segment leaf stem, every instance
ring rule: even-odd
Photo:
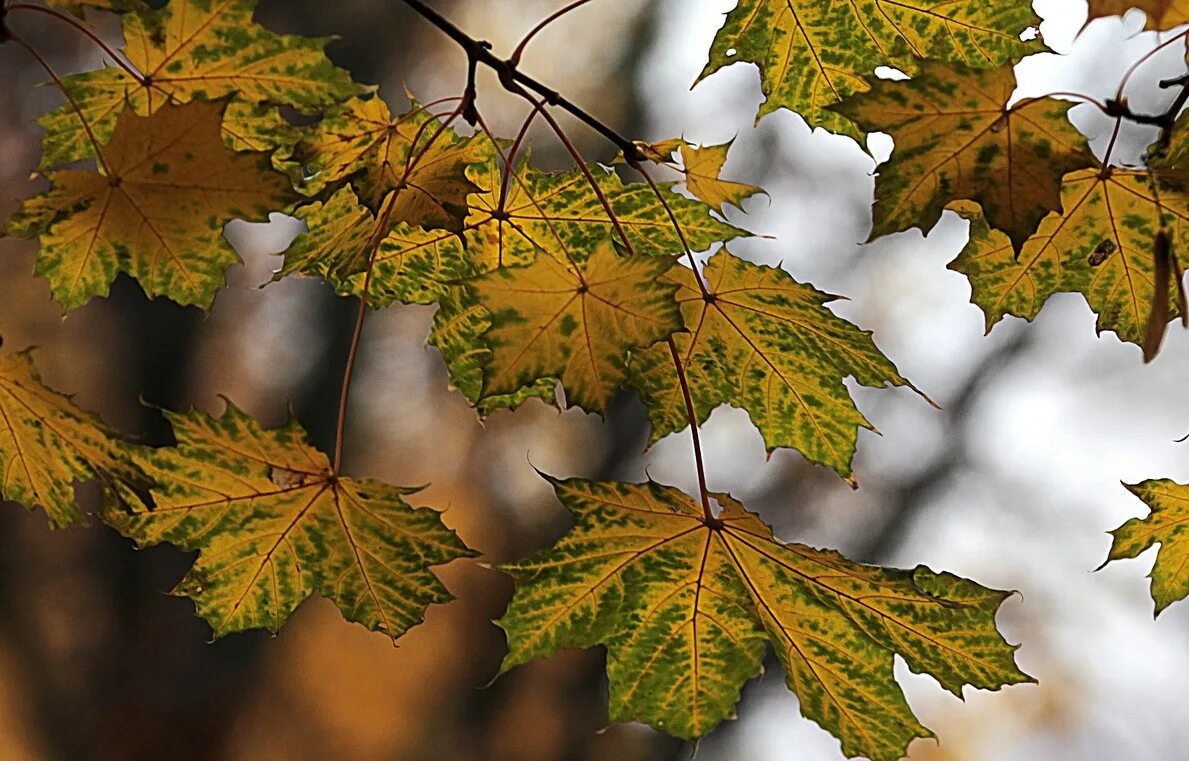
[[[539,33],[554,22],[569,13],[587,4],[593,0],[575,0],[568,5],[555,12],[540,22],[528,32],[516,47],[508,60],[513,66],[519,65],[524,51],[528,43]]]
[[[642,175],[665,210],[675,229],[682,244],[687,258],[703,297],[709,297],[709,291],[702,274],[699,270],[691,248],[678,219],[667,200],[651,176],[639,161],[629,160],[629,165]]]
[[[1138,68],[1153,57],[1160,51],[1179,40],[1184,39],[1189,32],[1188,30],[1179,33],[1155,46],[1154,48],[1146,53],[1131,65],[1122,78],[1116,92],[1114,100],[1118,101],[1123,99],[1125,89],[1130,79]]]
[[[15,42],[26,50],[40,65],[51,78],[67,100],[78,117],[95,151],[98,163],[104,174],[110,176],[111,171],[101,146],[94,133],[91,126],[74,97],[58,75],[45,59],[29,42],[12,30],[7,29],[8,38]]]
[[[410,143],[410,153],[406,160],[406,166],[402,177],[386,200],[376,221],[376,228],[366,246],[370,249],[366,271],[359,296],[360,302],[356,318],[344,373],[337,417],[335,447],[332,472],[336,476],[341,475],[349,394],[367,311],[370,286],[375,266],[375,258],[380,244],[384,238],[399,195],[407,186],[407,179],[417,164],[456,118],[463,114],[467,106],[467,99],[465,95],[449,117],[433,132],[420,152],[415,151],[416,145],[431,120],[422,123]]]
[[[512,92],[514,85],[518,84],[538,94],[547,104],[563,109],[602,135],[622,151],[626,157],[638,159],[642,158],[638,146],[601,121],[557,92],[519,70],[515,61],[501,59],[492,52],[490,43],[478,40],[468,35],[422,0],[402,0],[406,5],[457,43],[474,63],[486,66],[496,72],[504,88]]]
[[[696,413],[686,374],[675,342],[671,336],[666,339],[675,366],[683,396],[690,425],[700,496],[704,514],[704,519],[708,526],[715,528],[721,527],[723,523],[719,517],[715,516],[711,507],[705,472],[704,462]]]
[[[121,68],[143,86],[147,83],[144,76],[98,36],[95,32],[75,18],[51,8],[21,3],[17,3],[7,6],[8,11],[22,10],[37,12],[53,17],[71,26],[86,36],[114,61]]]

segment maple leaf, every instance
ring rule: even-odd
[[[667,164],[671,155],[678,155],[682,159],[679,169],[685,177],[686,190],[721,214],[725,213],[725,205],[730,204],[742,209],[742,202],[752,196],[767,193],[761,188],[745,183],[721,179],[721,173],[733,141],[719,145],[695,146],[680,138],[652,144],[636,143],[646,157],[655,162]]]
[[[291,156],[301,136],[300,130],[285,120],[275,106],[233,100],[227,104],[222,127],[222,137],[226,147],[239,152],[267,152],[273,154],[273,167],[286,172],[291,164]]]
[[[146,7],[138,0],[45,0],[45,4],[50,7],[65,11],[77,16],[82,16],[86,8],[92,8],[117,13],[122,13],[134,8],[141,9]]]
[[[158,11],[137,6],[123,16],[124,58],[145,78],[143,84],[122,68],[113,66],[64,78],[64,83],[94,133],[102,142],[108,138],[126,105],[144,117],[168,103],[184,103],[194,100],[213,100],[232,95],[245,102],[291,106],[308,112],[343,100],[361,91],[347,72],[332,65],[322,50],[329,40],[278,35],[252,22],[256,0],[174,0]],[[90,157],[94,151],[78,114],[68,104],[38,119],[46,131],[41,169]],[[228,130],[234,132],[253,132],[251,124],[229,121]],[[250,115],[245,112],[229,110],[228,117]]]
[[[371,208],[376,208],[391,191],[400,189],[399,199],[392,215],[393,220],[430,228],[442,228],[460,231],[467,212],[466,198],[476,188],[467,177],[467,166],[489,160],[494,151],[485,136],[464,139],[451,129],[446,128],[410,96],[412,109],[394,120],[386,103],[378,97],[352,99],[318,123],[299,146],[296,152],[313,178],[304,187],[305,193],[316,194],[329,185],[350,178],[361,200]]]
[[[468,168],[468,177],[478,190],[466,201],[471,212],[462,235],[399,224],[384,234],[377,226],[377,217],[360,203],[349,188],[338,190],[327,202],[308,205],[296,213],[308,224],[310,232],[296,239],[288,252],[282,274],[303,273],[330,279],[339,293],[359,296],[367,281],[369,305],[384,307],[396,302],[440,305],[429,340],[446,358],[452,384],[485,414],[498,408],[515,407],[529,398],[554,399],[554,381],[541,377],[516,392],[483,396],[483,369],[491,357],[483,337],[491,325],[490,314],[461,282],[505,266],[528,266],[540,256],[553,256],[560,262],[582,262],[617,232],[596,192],[580,169],[557,173],[540,172],[521,160],[508,180],[505,200],[501,209],[504,179],[497,149],[488,145],[488,160]],[[682,242],[657,195],[646,185],[625,183],[595,164],[590,169],[637,253],[648,257],[682,251]],[[671,183],[660,188],[690,245],[698,250],[748,233],[710,216],[707,205],[673,193]],[[370,255],[373,261],[370,279],[361,270]]]
[[[991,226],[1008,234],[1017,250],[1033,234],[1044,215],[1061,209],[1061,182],[1067,172],[1097,164],[1083,136],[1068,122],[1067,113],[1073,104],[1047,99],[1028,99],[1007,107],[1017,85],[1012,66],[982,72],[958,65],[926,61],[910,81],[871,80],[869,90],[832,107],[866,131],[889,133],[896,143],[890,161],[880,170],[876,182],[872,239],[916,227],[928,232],[937,223],[947,203],[963,198],[980,203]]]
[[[268,211],[285,208],[294,197],[287,177],[271,170],[267,156],[233,152],[225,147],[219,134],[224,104],[196,102],[181,106],[167,106],[144,118],[126,110],[103,152],[107,174],[86,170],[60,170],[49,173],[50,191],[26,201],[6,225],[4,233],[20,237],[41,236],[41,250],[35,271],[49,279],[52,295],[69,312],[96,296],[104,295],[120,270],[136,278],[150,297],[166,296],[181,304],[208,307],[224,281],[224,269],[240,259],[221,234],[226,223],[235,218],[266,219]]]
[[[0,357],[0,498],[19,502],[30,508],[39,507],[45,511],[53,528],[87,523],[75,500],[74,481],[98,481],[105,485],[106,497],[114,496],[113,478],[135,485],[144,483],[144,475],[133,463],[128,451],[113,432],[95,416],[80,409],[67,397],[51,390],[42,383],[29,352]]]
[[[1089,0],[1089,9],[1087,23],[1097,18],[1109,16],[1123,16],[1129,9],[1136,8],[1142,10],[1147,18],[1145,30],[1152,31],[1163,31],[1189,22],[1189,0]]]
[[[490,361],[484,368],[482,397],[512,393],[541,378],[559,378],[570,402],[589,412],[604,412],[627,375],[626,366],[629,353],[663,340],[682,327],[678,306],[673,297],[677,287],[660,279],[676,262],[675,256],[619,256],[608,241],[581,265],[543,256],[527,267],[501,268],[471,282],[478,301],[491,314],[491,325],[482,337],[491,350]]]
[[[1189,208],[1182,193],[1154,188],[1154,178],[1147,171],[1113,168],[1078,170],[1064,177],[1062,212],[1048,215],[1025,243],[1018,258],[1006,237],[989,228],[972,204],[954,204],[956,211],[971,220],[970,242],[949,267],[971,279],[972,301],[985,311],[987,330],[1008,314],[1032,321],[1050,296],[1059,292],[1080,292],[1098,315],[1097,331],[1113,330],[1121,340],[1139,344],[1143,340],[1155,298],[1156,238],[1163,224],[1171,237],[1172,251],[1185,251],[1189,238]],[[1167,282],[1171,306],[1167,317],[1178,315],[1174,282]]]
[[[507,195],[502,206],[503,180],[500,155],[490,144],[481,149],[486,159],[467,168],[468,181],[476,190],[465,203],[470,212],[461,234],[391,221],[383,230],[377,230],[378,216],[365,207],[350,189],[337,191],[326,203],[309,204],[296,212],[310,228],[287,252],[284,274],[301,273],[329,278],[341,294],[361,296],[364,281],[368,280],[368,302],[374,307],[384,307],[397,302],[431,304],[460,289],[461,279],[485,274],[500,267],[532,264],[539,255],[550,255],[561,261],[584,262],[598,247],[616,234],[616,229],[585,175],[578,169],[560,173],[540,172],[522,160],[508,179]],[[648,256],[681,252],[683,245],[660,200],[646,184],[627,184],[596,165],[589,167],[637,253]],[[695,251],[707,248],[716,242],[749,234],[709,215],[707,206],[674,193],[671,184],[660,189]],[[371,278],[363,274],[371,244],[376,248]]]
[[[404,499],[416,491],[368,479],[351,479],[334,474],[325,455],[305,443],[305,433],[294,420],[278,430],[263,431],[255,421],[229,403],[220,418],[196,411],[186,414],[166,413],[177,439],[177,446],[144,452],[137,460],[160,485],[152,490],[154,504],[129,511],[108,511],[104,520],[143,547],[165,542],[200,554],[174,592],[191,598],[217,636],[252,628],[279,629],[301,602],[316,592],[332,600],[347,619],[396,638],[421,621],[428,605],[453,599],[428,567],[473,555],[432,509],[410,507]]]
[[[621,225],[617,229],[585,174],[579,168],[557,174],[533,170],[525,159],[507,180],[507,194],[502,210],[499,202],[503,181],[498,162],[494,161],[470,169],[470,176],[481,191],[470,198],[472,212],[465,234],[467,259],[478,275],[498,268],[530,264],[542,256],[552,257],[558,264],[582,263],[622,229],[637,256],[650,257],[670,255],[683,251],[682,235],[693,250],[703,250],[718,242],[750,234],[712,216],[706,204],[675,194],[672,184],[658,184],[664,201],[644,183],[624,184],[618,176],[594,164],[588,168]],[[538,378],[517,394],[485,396],[481,377],[490,351],[483,339],[491,318],[469,289],[455,287],[450,297],[439,299],[441,306],[429,341],[443,351],[449,364],[452,383],[484,412],[506,406],[515,406],[531,396],[553,399],[553,381]],[[682,229],[680,235],[667,214],[666,203]],[[373,282],[372,291],[385,287],[382,278]]]
[[[1044,46],[1039,40],[1024,42],[1019,35],[1041,23],[1028,0],[1008,0],[993,3],[982,0],[873,0],[868,3],[824,3],[819,0],[740,0],[714,39],[708,63],[699,79],[737,61],[753,62],[759,67],[766,101],[760,106],[759,117],[785,107],[801,115],[811,127],[821,127],[860,139],[860,133],[843,116],[825,109],[848,95],[868,89],[864,77],[873,74],[878,66],[891,66],[912,75],[923,58],[987,68],[1010,63]]]
[[[1189,544],[1186,540],[1186,532],[1189,525],[1189,487],[1167,480],[1149,480],[1138,484],[1125,486],[1150,507],[1151,511],[1147,517],[1130,519],[1112,533],[1114,539],[1107,562],[1137,557],[1156,543],[1161,545],[1151,574],[1151,592],[1157,616],[1172,603],[1189,596]]]
[[[549,479],[575,525],[554,547],[504,569],[516,579],[517,590],[499,625],[506,631],[510,648],[501,671],[566,649],[606,645],[612,721],[643,721],[685,740],[697,739],[733,714],[743,684],[760,673],[767,642],[775,649],[805,715],[838,737],[847,756],[864,755],[876,761],[899,759],[913,738],[932,736],[914,717],[893,675],[893,656],[899,654],[914,672],[931,674],[948,690],[960,696],[964,685],[990,689],[1031,680],[1014,663],[1013,650],[995,629],[994,615],[1008,593],[987,589],[965,579],[920,567],[910,572],[857,565],[836,553],[776,541],[771,528],[727,494],[712,495],[722,508],[717,525],[708,524],[698,503],[678,490],[653,483],[631,484]]]
[[[711,257],[703,272],[709,295],[705,297],[692,270],[675,266],[664,278],[676,286],[686,332],[674,336],[693,398],[697,420],[704,423],[714,409],[725,403],[747,410],[770,451],[780,447],[796,448],[812,461],[830,467],[849,480],[858,428],[873,428],[855,406],[842,381],[849,375],[865,386],[909,385],[890,361],[879,352],[869,334],[836,316],[823,305],[836,298],[795,281],[784,270],[749,263],[724,250]],[[660,346],[634,356],[631,368],[632,385],[640,391],[651,421],[653,442],[690,425],[670,349]]]
[[[618,238],[618,230],[584,172],[579,167],[566,172],[542,172],[529,167],[527,160],[520,163],[509,180],[507,194],[501,214],[499,200],[503,180],[496,160],[471,168],[470,177],[481,190],[471,199],[472,216],[468,221],[467,248],[489,268],[530,262],[542,251],[560,260],[584,261],[610,238]],[[587,166],[636,254],[647,256],[681,253],[685,247],[665,207],[666,203],[693,251],[704,251],[719,242],[751,234],[711,215],[709,205],[673,192],[674,183],[657,183],[664,201],[645,183],[624,183],[618,175],[596,164]]]

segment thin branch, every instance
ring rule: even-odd
[[[1100,176],[1104,178],[1110,175],[1111,170],[1110,160],[1120,134],[1122,125],[1122,117],[1116,116],[1115,124],[1101,163],[1102,164]]]
[[[708,526],[715,528],[723,526],[722,520],[714,514],[710,504],[709,491],[707,485],[698,423],[692,397],[684,368],[675,342],[671,336],[666,339],[674,364],[677,373],[685,404],[690,426],[701,501],[704,512],[704,519]]]
[[[410,143],[411,148],[402,177],[397,183],[395,189],[387,199],[376,221],[376,227],[366,246],[370,251],[360,294],[360,303],[355,322],[343,379],[336,426],[336,439],[333,466],[334,476],[340,475],[343,459],[348,399],[367,311],[369,292],[379,245],[387,234],[388,224],[401,192],[408,187],[407,181],[413,170],[450,126],[473,102],[464,95],[455,109],[435,130],[420,150],[415,149],[431,119],[422,123]]]
[[[519,70],[515,62],[501,59],[492,52],[490,44],[468,35],[422,0],[401,0],[410,8],[440,30],[464,49],[470,61],[486,66],[496,72],[504,88],[512,92],[516,82],[544,99],[546,103],[566,111],[602,135],[622,151],[627,158],[642,159],[638,148],[633,142],[560,94]]]
[[[1139,67],[1156,55],[1155,54],[1179,40],[1184,39],[1189,32],[1189,30],[1185,30],[1162,42],[1142,56],[1129,67],[1122,78],[1116,92],[1115,101],[1123,100],[1124,93],[1126,86],[1135,72]]]
[[[525,36],[516,47],[508,60],[513,66],[518,66],[521,60],[524,51],[529,42],[539,33],[555,21],[592,1],[593,0],[575,0],[568,5],[555,12],[540,22],[531,30]]]
[[[76,19],[51,8],[21,3],[17,3],[7,6],[8,11],[22,10],[36,12],[51,16],[71,26],[86,36],[101,49],[121,68],[143,86],[147,84],[144,76],[127,62],[92,30]]]
[[[5,30],[9,39],[26,49],[48,74],[65,97],[78,117],[95,151],[98,164],[106,175],[111,176],[111,170],[99,142],[95,136],[91,126],[74,97],[59,76],[40,53],[22,37],[7,27]]]
[[[1031,102],[1048,98],[1069,98],[1076,99],[1095,106],[1104,113],[1108,112],[1109,108],[1106,103],[1091,96],[1079,93],[1066,91],[1056,91],[1034,98],[1028,98],[1016,104],[1013,108],[1018,108],[1022,103]]]

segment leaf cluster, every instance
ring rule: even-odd
[[[931,736],[911,712],[891,672],[896,654],[955,694],[1028,681],[994,622],[1005,593],[923,567],[904,572],[861,565],[832,552],[784,542],[731,496],[707,491],[697,429],[719,405],[746,410],[769,450],[794,449],[851,483],[858,430],[872,428],[843,384],[912,387],[866,332],[830,311],[831,295],[733,253],[726,244],[751,234],[734,222],[761,188],[723,176],[731,145],[629,141],[537,84],[417,0],[405,2],[460,43],[471,64],[499,67],[501,85],[533,106],[521,134],[509,140],[488,131],[476,106],[473,75],[458,98],[394,108],[325,57],[324,40],[278,35],[253,22],[254,0],[174,0],[159,10],[130,1],[50,3],[75,14],[86,6],[120,12],[126,46],[111,66],[56,79],[68,102],[46,116],[41,171],[51,186],[4,222],[4,234],[41,240],[36,269],[66,313],[104,295],[119,272],[133,277],[148,295],[209,309],[236,255],[221,234],[226,222],[288,212],[308,227],[288,249],[278,278],[315,277],[361,302],[360,315],[400,303],[438,307],[429,342],[441,351],[453,385],[483,416],[537,399],[602,415],[623,388],[640,394],[652,425],[651,442],[690,429],[702,488],[695,497],[663,485],[549,479],[575,525],[555,547],[506,568],[518,590],[500,623],[509,637],[505,669],[568,647],[607,646],[613,720],[640,720],[692,741],[733,715],[742,685],[759,673],[766,649],[773,649],[806,715],[840,738],[844,753],[882,761],[900,758],[913,738]],[[811,124],[854,137],[885,131],[897,146],[876,180],[873,238],[936,224],[947,208],[971,220],[970,244],[951,266],[967,276],[989,327],[1008,314],[1032,319],[1054,292],[1080,291],[1099,314],[1099,326],[1155,355],[1166,323],[1185,310],[1177,255],[1187,242],[1184,131],[1168,126],[1146,167],[1120,167],[1095,156],[1068,120],[1069,103],[1049,97],[1014,101],[1013,63],[1044,44],[1024,33],[1039,22],[1027,0],[875,0],[865,6],[789,0],[740,0],[713,42],[704,76],[737,61],[758,65],[766,99],[759,116],[787,107]],[[345,618],[397,638],[449,596],[431,567],[475,555],[431,509],[409,505],[414,490],[342,475],[341,439],[333,458],[311,447],[296,422],[268,431],[230,403],[221,415],[167,412],[178,443],[155,451],[137,447],[41,384],[27,353],[0,358],[0,496],[44,509],[56,527],[83,521],[70,487],[78,479],[103,485],[102,519],[140,545],[167,543],[199,554],[175,593],[189,597],[217,635],[253,628],[277,629],[314,592],[335,601]],[[564,107],[599,129],[622,151],[617,169],[576,158],[569,172],[535,169],[523,137],[533,119],[544,118],[573,149],[549,112]],[[1112,559],[1165,540],[1155,592],[1162,607],[1189,590],[1167,559],[1178,552],[1177,486],[1150,484],[1135,488],[1157,510],[1147,524],[1120,528]],[[1189,20],[1176,2],[1143,6],[1158,29]],[[906,82],[875,78],[881,65],[912,75]],[[1120,12],[1122,3],[1091,3],[1091,17]],[[293,125],[282,108],[317,116],[310,126]],[[659,166],[678,172],[676,182],[652,179]]]

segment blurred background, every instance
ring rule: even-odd
[[[732,251],[849,298],[833,309],[867,329],[904,374],[945,408],[939,413],[909,391],[852,388],[860,408],[883,434],[859,433],[858,492],[791,451],[767,459],[745,413],[720,408],[705,429],[710,486],[732,492],[771,522],[783,539],[838,548],[857,560],[910,567],[922,563],[1020,593],[1004,604],[999,624],[1039,683],[992,693],[967,690],[965,704],[897,664],[912,707],[941,740],[915,742],[910,757],[924,761],[1184,759],[1189,747],[1189,603],[1177,604],[1154,622],[1145,576],[1155,553],[1094,572],[1110,546],[1106,531],[1146,510],[1118,484],[1153,477],[1189,478],[1189,445],[1173,443],[1189,431],[1189,334],[1174,328],[1158,361],[1145,368],[1138,348],[1094,333],[1094,317],[1079,296],[1054,297],[1033,326],[1008,318],[988,335],[963,278],[945,268],[965,243],[965,223],[950,213],[927,235],[915,230],[867,245],[874,172],[893,147],[885,136],[871,136],[867,153],[851,140],[808,129],[799,117],[783,111],[752,127],[761,91],[754,66],[736,65],[691,89],[730,0],[603,0],[567,17],[534,41],[522,65],[631,137],[719,142],[737,137],[727,175],[768,189],[730,221],[767,237],[732,244]],[[169,547],[140,552],[106,528],[49,532],[44,517],[7,504],[0,511],[0,761],[309,759],[511,761],[688,759],[692,749],[639,725],[608,727],[602,651],[572,652],[516,669],[492,683],[505,645],[493,624],[512,591],[507,579],[469,563],[440,569],[459,601],[437,608],[394,649],[386,638],[345,622],[325,599],[305,603],[278,638],[252,632],[214,641],[188,601],[166,595],[191,559]],[[45,380],[142,442],[169,442],[161,415],[139,403],[220,411],[220,393],[271,426],[292,409],[322,449],[332,448],[335,407],[355,306],[317,281],[288,281],[262,289],[300,225],[279,216],[270,225],[234,223],[226,231],[244,258],[209,314],[146,298],[129,279],[65,320],[33,270],[37,244],[0,239],[0,330],[6,352],[35,344]],[[401,306],[368,317],[350,408],[347,471],[400,484],[430,483],[420,502],[448,509],[445,520],[493,562],[522,557],[564,533],[566,515],[528,462],[559,476],[656,480],[694,488],[688,434],[671,437],[641,457],[648,433],[641,404],[626,393],[606,420],[533,403],[480,424],[460,396],[449,391],[441,357],[424,344],[433,310]],[[423,101],[457,94],[466,76],[460,51],[398,3],[378,0],[261,0],[257,20],[278,32],[339,36],[330,57],[399,106],[405,84]],[[1109,98],[1127,67],[1162,39],[1143,30],[1142,13],[1085,24],[1085,0],[1036,0],[1043,36],[1053,50],[1020,63],[1021,97],[1062,90]],[[698,746],[698,761],[834,761],[843,757],[834,738],[801,717],[776,665],[746,689],[739,715]],[[0,216],[39,189],[37,116],[61,100],[19,48],[0,45]],[[434,5],[503,52],[564,0],[440,0]],[[93,68],[101,61],[86,41],[49,19],[26,15],[12,21],[63,73]],[[1136,109],[1155,112],[1166,104],[1156,80],[1183,71],[1183,46],[1173,45],[1142,68],[1128,90]],[[517,129],[525,109],[489,83],[479,98],[484,117],[505,135]],[[1112,123],[1089,105],[1070,114],[1100,153]],[[534,160],[547,169],[569,162],[548,134],[534,133]],[[1116,158],[1135,162],[1155,133],[1128,127]],[[573,125],[585,156],[610,161],[613,149]],[[91,18],[103,35],[118,42],[118,23],[100,14]]]

